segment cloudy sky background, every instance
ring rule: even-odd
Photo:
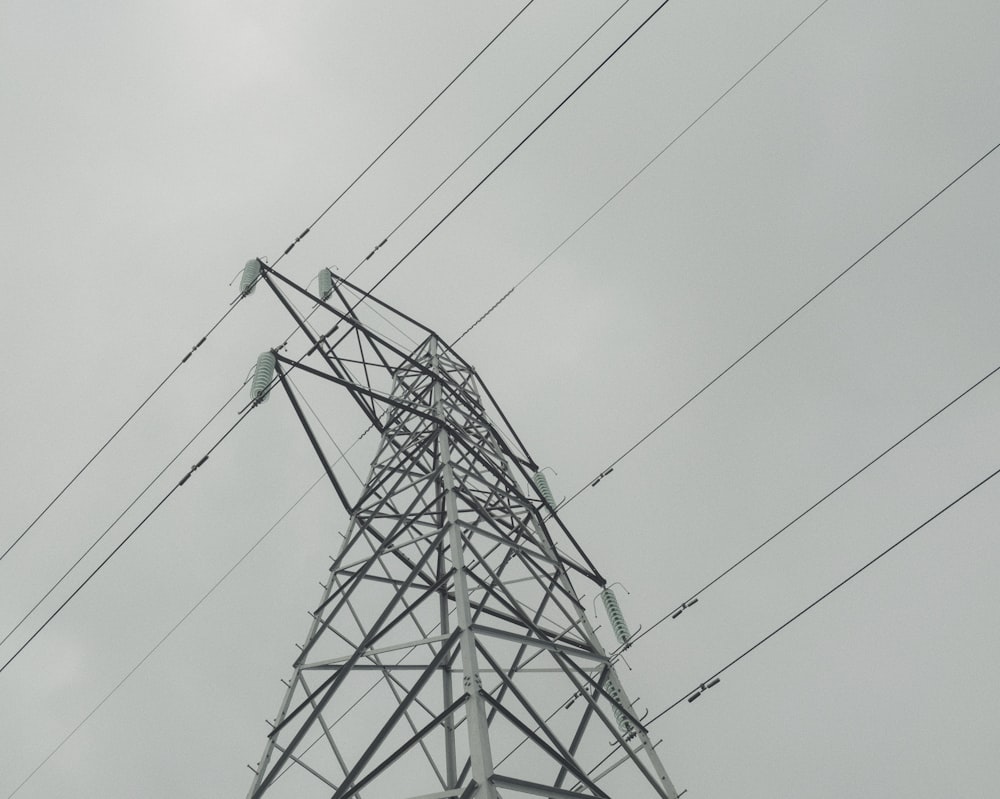
[[[65,3],[10,1],[0,11],[4,273],[0,325],[6,353],[0,527],[5,548],[220,316],[236,292],[226,285],[250,256],[276,257],[524,3]],[[999,141],[1000,7],[987,0],[956,2],[832,0],[463,341],[460,350],[480,371],[538,462],[553,467],[557,498],[579,488]],[[562,513],[602,572],[631,591],[622,603],[633,627],[650,624],[1000,363],[996,317],[1000,154],[987,158]],[[683,703],[652,727],[674,782],[695,797],[983,796],[1000,780],[1000,694],[997,690],[1000,483],[989,483],[738,665],[696,704]],[[674,0],[383,284],[379,295],[450,338],[458,335],[817,6],[812,0]],[[345,519],[329,487],[320,485],[17,794],[21,797],[241,796],[245,791],[312,605]],[[0,796],[10,793],[310,485],[321,472],[286,402],[276,397],[252,415],[0,677]],[[655,714],[1000,465],[1000,377],[989,380],[631,650],[626,683]],[[321,266],[353,267],[619,3],[537,1],[280,265],[288,276],[307,283]],[[0,566],[0,630],[5,634],[242,383],[259,352],[284,340],[290,323],[265,291],[242,304]],[[354,277],[365,287],[375,282],[656,6],[635,0]],[[240,396],[97,547],[85,565],[95,566],[234,421]],[[361,415],[345,398],[299,378],[333,436],[345,447],[365,428]],[[47,603],[0,651],[6,659],[56,605]],[[353,459],[362,473],[372,453],[366,441]],[[61,600],[89,569],[53,593]]]

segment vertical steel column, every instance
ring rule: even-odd
[[[491,780],[494,772],[485,704],[481,694],[481,679],[474,634],[471,629],[472,619],[464,556],[464,546],[455,496],[455,480],[451,462],[450,436],[444,423],[449,417],[443,406],[438,345],[438,340],[433,338],[430,345],[431,362],[435,377],[432,392],[434,411],[442,423],[438,433],[439,455],[442,465],[442,473],[440,478],[443,482],[450,554],[454,571],[454,591],[457,628],[460,632],[459,644],[463,671],[463,688],[471,696],[465,706],[472,777],[479,786],[470,799],[497,799],[497,794]]]

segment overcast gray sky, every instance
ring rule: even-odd
[[[228,307],[233,276],[250,256],[276,257],[524,3],[6,2],[0,7],[4,280],[0,321],[5,349],[0,543],[8,544]],[[1000,6],[990,1],[830,0],[796,33],[461,343],[539,463],[553,467],[557,498],[576,490],[1000,140]],[[1000,154],[986,159],[564,511],[564,519],[605,574],[630,589],[622,604],[633,627],[649,625],[999,363]],[[988,484],[724,675],[720,687],[666,715],[652,727],[674,782],[695,797],[986,796],[1000,780],[1000,693],[997,689],[1000,484]],[[450,338],[461,332],[818,5],[819,0],[675,0],[384,283],[380,295]],[[293,657],[345,518],[328,486],[319,486],[17,795],[21,797],[242,796]],[[0,678],[0,795],[7,796],[320,474],[287,403],[273,400],[255,413]],[[859,566],[1000,466],[1000,377],[988,381],[632,650],[624,680],[656,714]],[[321,266],[352,267],[619,3],[538,0],[281,264],[289,276],[307,283]],[[0,631],[6,632],[241,383],[259,352],[282,341],[290,325],[271,296],[258,291],[240,307],[0,566]],[[370,286],[657,5],[635,0],[355,276]],[[233,405],[101,543],[91,567],[139,521],[235,418]],[[299,381],[344,446],[364,429],[362,416],[344,398]],[[44,613],[0,649],[6,660]]]

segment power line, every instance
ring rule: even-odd
[[[425,234],[370,288],[364,292],[359,303],[363,301],[406,261],[413,252],[439,228],[540,129],[560,110],[621,50],[664,8],[670,0],[662,0],[652,12],[585,77],[511,150],[482,178]]]
[[[216,441],[202,458],[183,476],[179,482],[170,489],[142,519],[91,572],[83,581],[56,609],[14,653],[0,668],[0,674],[6,669],[59,614],[133,536],[170,498],[175,492],[187,482],[194,473],[207,461],[209,457],[250,414],[248,412],[240,415],[236,422]]]
[[[585,484],[558,506],[561,510],[588,488],[594,487],[624,459],[757,349],[765,342],[854,268],[943,194],[1000,147],[999,141],[939,190],[847,267],[815,293],[742,354],[658,423],[648,432],[616,458],[592,480]]]
[[[767,545],[813,510],[832,496],[881,459],[907,440],[924,427],[971,392],[996,374],[1000,369],[1000,365],[991,370],[978,380],[960,393],[912,429],[843,481],[773,534],[766,539],[749,552],[723,571],[704,586],[692,595],[685,601],[659,619],[653,624],[632,637],[628,642],[627,646],[631,646],[664,622],[668,619],[675,618],[679,615],[679,611],[682,611],[692,604],[697,601],[698,597],[708,589],[762,549]],[[958,180],[1000,146],[1000,142],[995,146],[975,162],[936,194],[915,212],[912,214],[891,232],[865,253],[862,258],[866,257],[870,253],[903,225],[912,218]],[[635,444],[631,449],[614,461],[608,469],[603,470],[598,480],[603,476],[639,444]],[[563,508],[569,502],[581,493],[586,487],[591,487],[595,484],[593,482],[588,484],[578,491],[570,498],[559,504],[559,509]],[[565,705],[569,698],[566,699],[545,719],[547,721],[559,712]],[[508,753],[507,758],[511,755],[522,745],[524,740]],[[625,647],[624,644],[611,654],[616,655],[623,651]],[[744,357],[764,340],[763,338],[757,345],[742,356],[740,360]],[[717,674],[706,680],[706,684],[719,675]],[[672,414],[673,416],[685,407],[683,405]],[[640,443],[658,428],[654,428],[654,430],[637,443]],[[685,404],[689,404],[698,394],[689,399]],[[849,269],[858,263],[862,259],[858,259]],[[837,279],[848,271],[846,270],[840,274]],[[702,393],[707,386],[697,393]],[[829,283],[823,290],[833,284]],[[735,363],[726,369],[727,372]],[[666,422],[661,422],[659,426],[661,426]],[[818,6],[813,13],[820,8]],[[800,306],[800,310],[806,306]],[[487,313],[479,321],[486,317]],[[679,704],[675,703],[671,708]],[[598,766],[605,761],[603,759]],[[801,23],[796,27],[801,27]],[[664,421],[669,421],[669,417]],[[720,379],[716,376],[715,380]],[[828,1],[824,0],[824,4]],[[784,321],[788,321],[789,317]],[[817,294],[812,299],[819,295]]]
[[[34,519],[0,555],[1,562],[11,551],[31,530],[37,523],[115,439],[134,418],[143,409],[174,375],[206,341],[209,336],[216,330],[235,308],[244,295],[240,295],[228,309],[197,342],[183,358],[161,381],[153,390],[98,449],[70,480],[57,493]]]
[[[708,678],[655,715],[643,723],[647,727],[686,701],[690,703],[701,696],[704,691],[718,684],[723,674],[858,576],[960,502],[997,476],[1000,472],[998,468],[935,513],[846,577],[715,672]],[[622,747],[617,742],[609,753],[589,770],[587,774],[592,774]]]
[[[380,278],[368,289],[360,292],[360,298],[346,311],[350,314],[370,297],[372,292],[377,288],[391,275],[438,229],[544,125],[587,83],[666,6],[669,0],[662,0],[656,8],[620,43],[595,67],[539,122],[484,176],[435,224]],[[357,264],[348,276],[353,275],[374,252]],[[281,259],[268,267],[273,269]],[[299,239],[309,232],[308,227]],[[374,249],[380,249],[381,244]]]
[[[483,314],[452,342],[451,347],[455,345],[486,318],[518,288],[560,250],[676,143],[723,100],[830,0],[823,0],[817,6],[733,83],[680,132],[675,136],[655,155],[648,161],[540,261],[523,276]]]
[[[246,560],[326,477],[325,473],[319,476],[237,560],[157,642],[86,715],[49,753],[8,796],[9,799],[19,792],[33,777],[100,709],[157,651]],[[371,428],[364,430],[347,449],[342,451],[338,448],[341,455],[332,465],[346,459],[346,455],[355,447]]]
[[[878,554],[754,644],[714,673],[701,685],[705,685],[721,675],[819,604],[920,531],[995,477],[1000,473],[1000,468],[998,468],[935,513]],[[657,720],[685,700],[693,701],[695,691],[689,691],[687,694],[650,719],[649,724]]]
[[[630,0],[625,0],[595,29],[526,97],[442,180],[376,245],[347,275],[347,280],[382,247],[410,219],[474,156],[559,72],[587,44],[614,18]]]
[[[630,0],[625,0],[593,31],[528,95],[471,151],[412,209],[395,226],[375,247],[349,271],[344,279],[349,279],[381,249],[395,234],[406,223],[470,160],[555,76],[559,71],[611,21]],[[354,308],[366,303],[366,295],[362,292],[354,292],[361,295]],[[285,339],[285,344],[300,329],[296,326]],[[391,321],[382,317],[386,321],[395,328],[399,330]],[[307,321],[317,306],[303,320]],[[381,317],[380,313],[373,308],[372,310]]]
[[[301,234],[292,241],[275,262],[275,267],[333,208],[378,162],[388,151],[437,101],[486,51],[535,1],[529,0],[506,24],[434,97],[337,196]]]
[[[679,605],[628,641],[629,646],[642,638],[668,619],[678,617],[682,611],[691,605],[699,596],[760,551],[816,508],[843,488],[900,445],[983,383],[1000,371],[1000,365],[998,365],[905,434],[795,517],[720,573]]]
[[[279,525],[305,498],[326,477],[322,474],[278,519],[209,589],[158,641],[119,681],[25,778],[7,798],[13,797],[86,723],[132,676],[198,609],[214,592]]]
[[[284,251],[275,262],[276,264],[320,221],[330,212],[333,208],[368,172],[388,151],[486,51],[535,1],[529,0],[479,52],[460,70],[354,179]],[[156,387],[125,420],[35,518],[0,555],[0,561],[22,540],[45,514],[61,497],[142,409],[163,387],[231,312],[245,295],[241,294],[221,317],[186,355],[182,361],[170,371]]]
[[[247,379],[201,427],[149,482],[139,493],[86,549],[64,573],[24,615],[12,629],[8,631],[0,641],[0,646],[6,643],[9,639],[27,620],[31,615],[63,582],[80,563],[107,535],[118,523],[142,498],[162,476],[181,456],[205,430],[232,402],[248,381]]]

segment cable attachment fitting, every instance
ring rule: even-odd
[[[181,362],[181,364],[185,363],[194,353],[198,348],[204,344],[207,339],[207,335],[201,338],[184,357]]]
[[[388,237],[380,242],[365,258],[364,261],[367,261],[371,259],[379,249],[380,249],[388,242]]]
[[[698,597],[694,597],[684,603],[680,606],[671,614],[671,618],[674,619],[678,618],[683,612],[685,609],[689,608],[695,604],[699,601]]]
[[[178,483],[178,487],[182,486],[190,479],[194,472],[204,464],[208,459],[210,455],[206,454],[195,464],[191,468],[182,478]]]
[[[691,695],[686,699],[690,703],[694,701],[701,696],[704,692],[720,683],[721,678],[717,676],[708,681],[699,685]]]
[[[598,475],[598,476],[590,485],[591,488],[596,487],[603,479],[609,475],[614,471],[614,467],[610,467]]]
[[[282,255],[283,256],[288,254],[310,231],[312,229],[307,227],[285,250]]]

